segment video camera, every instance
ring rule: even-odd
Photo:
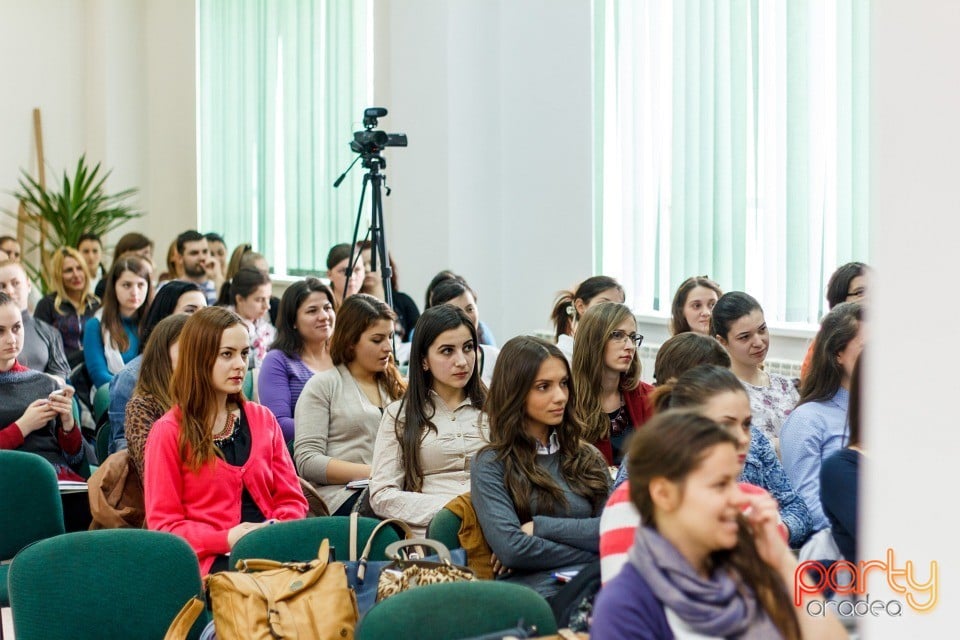
[[[392,146],[401,147],[407,147],[407,134],[399,133],[387,133],[381,130],[374,130],[378,123],[378,118],[386,116],[388,112],[386,108],[374,107],[364,110],[363,123],[365,130],[354,132],[354,139],[349,145],[354,152],[367,156],[377,155],[384,148]]]

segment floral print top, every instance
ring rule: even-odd
[[[750,400],[752,415],[752,426],[767,436],[779,454],[779,435],[783,423],[796,406],[799,400],[799,393],[793,381],[781,375],[769,373],[769,386],[762,387],[743,382]]]

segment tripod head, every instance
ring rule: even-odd
[[[376,171],[381,167],[385,168],[387,164],[379,152],[383,149],[390,146],[407,147],[407,135],[400,133],[387,133],[381,130],[376,130],[379,118],[387,115],[387,109],[378,107],[365,108],[363,122],[364,130],[354,132],[354,139],[350,144],[351,149],[363,157],[363,167]]]

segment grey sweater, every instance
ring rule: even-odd
[[[595,510],[587,499],[573,492],[559,473],[560,454],[537,455],[537,463],[546,469],[562,489],[568,505],[564,513],[548,515],[539,514],[536,498],[532,499],[531,508],[535,533],[531,536],[524,533],[511,497],[505,483],[503,465],[495,459],[495,452],[487,450],[476,455],[471,468],[471,499],[486,541],[503,565],[511,569],[510,579],[522,582],[544,593],[542,586],[552,571],[598,560],[599,543],[599,516],[602,504]],[[597,465],[603,465],[602,459],[597,452]]]
[[[58,376],[66,380],[70,374],[70,368],[59,332],[50,325],[33,317],[29,312],[23,311],[22,315],[24,335],[24,346],[17,360],[28,368]]]

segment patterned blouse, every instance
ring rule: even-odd
[[[769,386],[762,387],[742,382],[749,395],[752,414],[752,426],[759,430],[769,439],[779,452],[779,435],[783,423],[796,406],[799,400],[799,393],[793,381],[781,375],[769,373]]]

